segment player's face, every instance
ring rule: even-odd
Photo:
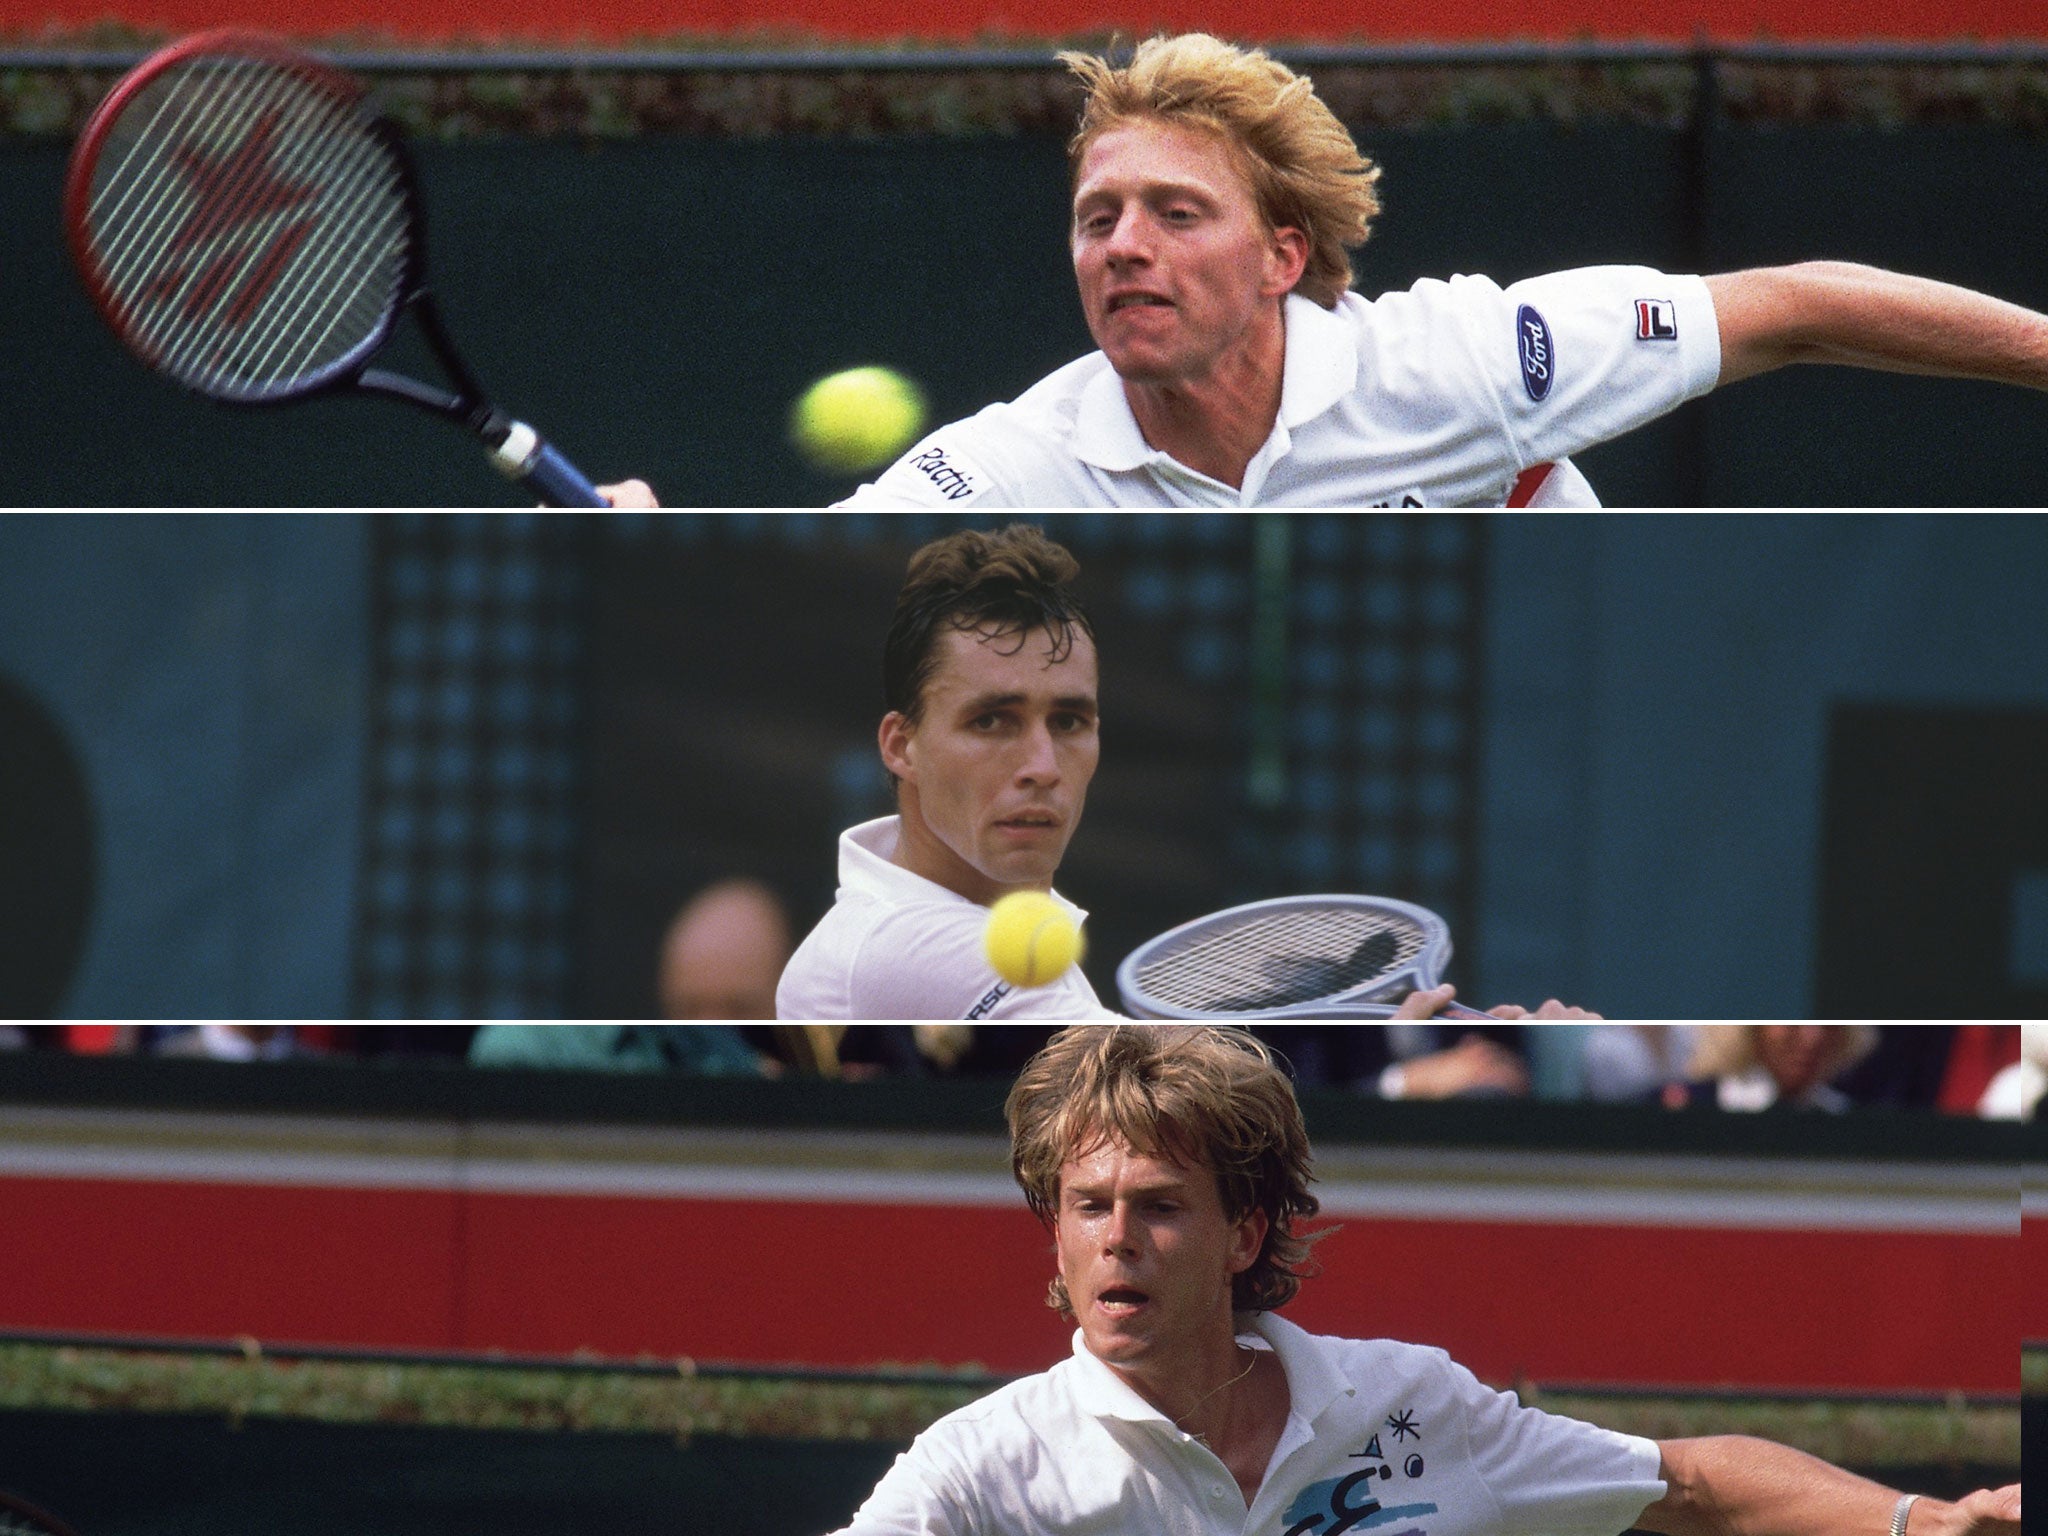
[[[1071,246],[1081,301],[1091,333],[1121,377],[1134,382],[1168,385],[1209,376],[1268,317],[1299,275],[1303,240],[1298,232],[1269,229],[1226,142],[1214,132],[1143,119],[1104,131],[1085,149],[1076,180]]]
[[[1012,890],[1049,887],[1079,820],[1099,755],[1096,652],[1091,638],[1076,626],[1070,648],[1053,660],[1053,640],[1042,627],[1023,636],[947,630],[937,638],[937,663],[924,689],[921,719],[913,726],[893,712],[882,724],[883,761],[905,785],[906,839],[915,839],[911,868],[974,900],[989,901]],[[915,862],[921,853],[932,867]]]
[[[1230,1329],[1232,1278],[1255,1262],[1269,1224],[1256,1210],[1233,1222],[1225,1213],[1213,1170],[1140,1154],[1118,1141],[1104,1139],[1062,1165],[1055,1227],[1059,1268],[1086,1345],[1099,1359],[1119,1368],[1141,1372],[1172,1368],[1176,1359],[1196,1358]]]

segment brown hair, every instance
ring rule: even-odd
[[[1014,1174],[1032,1211],[1050,1228],[1057,1218],[1060,1167],[1108,1136],[1143,1154],[1213,1169],[1224,1213],[1232,1222],[1257,1209],[1270,1224],[1259,1255],[1233,1282],[1233,1306],[1240,1311],[1277,1310],[1297,1293],[1314,1236],[1300,1234],[1296,1226],[1321,1208],[1309,1188],[1309,1141],[1292,1086],[1267,1047],[1245,1030],[1206,1026],[1122,1024],[1072,1027],[1057,1034],[1023,1068],[1006,1102]],[[1054,1278],[1047,1305],[1071,1313],[1064,1282]]]
[[[1076,171],[1088,146],[1103,132],[1131,121],[1151,119],[1215,132],[1231,146],[1268,228],[1295,227],[1308,238],[1309,260],[1295,290],[1329,309],[1354,281],[1349,250],[1363,244],[1380,206],[1374,185],[1381,173],[1304,78],[1260,50],[1238,48],[1203,32],[1148,38],[1121,69],[1094,55],[1070,52],[1058,55],[1087,90],[1079,125],[1069,145],[1070,163]]]
[[[1019,648],[1033,629],[1044,628],[1051,642],[1048,662],[1060,662],[1072,649],[1076,629],[1094,638],[1093,626],[1068,587],[1081,569],[1073,556],[1034,525],[1014,524],[994,533],[966,529],[924,545],[912,555],[884,647],[884,706],[915,723],[920,719],[924,689],[937,662],[936,641],[945,629],[987,633],[999,640],[1014,635]]]

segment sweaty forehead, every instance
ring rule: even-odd
[[[1169,1123],[1162,1123],[1153,1128],[1153,1138],[1139,1137],[1150,1145],[1142,1145],[1116,1131],[1090,1125],[1076,1132],[1062,1159],[1062,1176],[1068,1178],[1082,1177],[1088,1172],[1102,1172],[1120,1165],[1141,1164],[1157,1175],[1192,1178],[1210,1177],[1213,1173],[1179,1128]]]
[[[1071,645],[1062,647],[1043,625],[1029,630],[949,629],[936,639],[936,663],[927,687],[929,692],[976,694],[991,690],[1064,695],[1095,693],[1097,675],[1094,642],[1078,624],[1071,627]]]

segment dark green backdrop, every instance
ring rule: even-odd
[[[809,473],[782,438],[787,403],[810,377],[854,362],[887,361],[923,381],[942,417],[1008,397],[1087,347],[1063,253],[1064,163],[1051,136],[970,139],[537,141],[427,145],[419,152],[431,222],[431,265],[456,336],[491,389],[600,478],[639,473],[676,506],[794,506],[828,502],[851,485]],[[1374,131],[1366,146],[1384,163],[1385,218],[1362,263],[1368,293],[1455,271],[1484,271],[1504,281],[1559,267],[1616,260],[1698,271],[1826,255],[1937,275],[2048,309],[2048,141],[2015,128],[1715,126],[1695,162],[1684,131],[1622,125],[1520,125]],[[55,141],[0,142],[0,264],[7,290],[0,344],[0,502],[15,505],[513,505],[516,496],[450,428],[383,402],[346,400],[252,416],[187,398],[125,359],[77,292],[62,252],[57,211],[65,148]],[[2048,403],[2037,392],[1801,368],[1741,386],[1582,460],[1609,504],[1868,505],[2048,505]]]
[[[71,1522],[85,1536],[645,1536],[814,1536],[843,1527],[901,1447],[892,1444],[695,1437],[686,1444],[651,1434],[588,1432],[571,1434],[248,1419],[239,1425],[201,1414],[80,1413],[12,1410],[0,1412],[0,1484]],[[1884,1468],[1884,1479],[1949,1498],[2012,1474],[2008,1468],[1932,1464],[1921,1469]]]

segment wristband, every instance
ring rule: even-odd
[[[1890,1528],[1890,1536],[1905,1536],[1911,1508],[1921,1496],[1916,1494],[1905,1494],[1900,1497],[1893,1511]]]

